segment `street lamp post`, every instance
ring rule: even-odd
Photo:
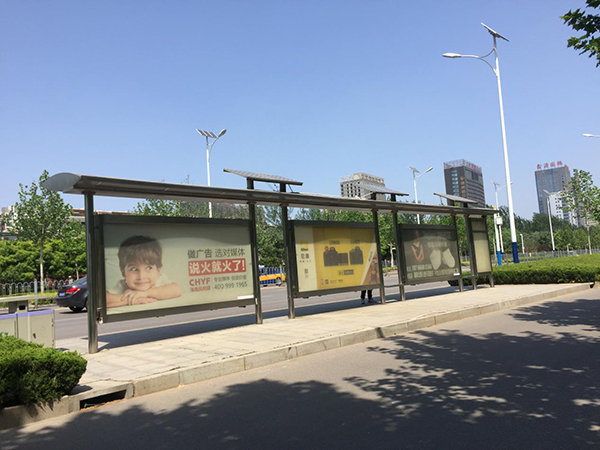
[[[524,257],[525,255],[525,251],[523,235],[521,232],[520,234],[522,246],[522,251]]]
[[[497,49],[497,37],[509,41],[506,38],[482,23],[482,24],[493,37],[493,49],[487,54],[481,57],[474,55],[464,55],[453,53],[446,53],[442,56],[449,58],[474,58],[485,62],[493,71],[496,77],[497,81],[499,101],[503,147],[505,173],[507,190],[509,214],[509,220],[511,232],[513,259],[514,263],[519,263],[519,256],[516,232],[512,194],[510,172],[508,156],[506,135],[502,94],[498,54]],[[495,62],[495,68],[485,59],[493,53]]]
[[[495,190],[496,209],[498,212],[494,217],[494,221],[496,236],[497,246],[496,250],[497,250],[498,265],[502,265],[502,254],[504,250],[502,239],[502,230],[500,220],[499,205],[499,201],[498,192],[507,186],[500,186],[500,184],[494,181],[493,182]]]
[[[551,239],[553,254],[554,257],[555,255],[555,243],[553,234],[553,230],[551,218],[552,216],[551,209],[551,205],[550,198],[551,194],[548,190],[543,190],[544,194],[545,192],[547,196],[547,203],[549,222],[549,226],[551,235]]]
[[[207,178],[208,186],[211,186],[210,175],[210,154],[214,145],[220,137],[224,135],[228,131],[224,128],[217,136],[213,132],[197,129],[196,130],[198,133],[206,138],[206,152],[207,174]],[[212,218],[212,202],[209,202],[209,218]],[[214,139],[212,143],[209,143],[209,138]]]
[[[432,170],[433,170],[433,167],[429,167],[427,170],[422,173],[417,169],[411,166],[408,166],[409,168],[413,173],[413,179],[415,198],[415,204],[419,203],[418,202],[417,189],[417,182],[420,178],[421,177]],[[421,215],[417,214],[417,223],[420,224],[420,216]],[[418,177],[417,173],[419,173]]]

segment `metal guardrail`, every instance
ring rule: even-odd
[[[0,285],[0,297],[24,294],[35,294],[41,292],[40,286],[38,281],[32,281],[28,282],[5,283]],[[58,280],[44,281],[44,291],[56,291],[68,284],[68,281]],[[36,284],[38,285],[36,290]]]

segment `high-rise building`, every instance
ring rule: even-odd
[[[535,176],[539,210],[540,214],[548,214],[548,205],[547,201],[548,195],[544,192],[547,191],[553,194],[562,191],[565,185],[569,183],[571,179],[570,171],[567,165],[563,165],[561,161],[542,164],[538,164],[535,172]],[[568,217],[564,219],[568,221]]]
[[[364,173],[355,173],[352,175],[340,177],[340,189],[342,197],[356,197],[365,198],[378,188],[385,187],[385,183],[384,178]],[[378,194],[377,199],[384,199],[384,194]]]
[[[485,206],[485,197],[482,168],[464,159],[444,162],[444,175],[447,194],[467,198],[476,201],[479,206]],[[452,203],[450,200],[448,203]]]
[[[563,198],[564,198],[564,193],[560,192],[554,192],[547,196],[550,208],[550,214],[555,217],[568,222],[572,225],[577,226],[578,224],[578,219],[577,214],[573,211],[568,210],[565,206]]]

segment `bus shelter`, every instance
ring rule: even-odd
[[[246,178],[247,189],[215,187],[61,173],[54,175],[44,182],[44,187],[53,191],[84,195],[88,278],[88,349],[90,353],[98,352],[98,323],[128,320],[194,311],[254,305],[257,324],[262,323],[263,319],[259,280],[256,226],[256,205],[281,207],[287,283],[288,318],[295,319],[295,299],[313,296],[378,288],[382,305],[386,302],[378,221],[378,214],[391,212],[393,219],[399,284],[400,296],[405,301],[405,285],[457,279],[460,292],[464,288],[456,221],[457,216],[465,217],[472,283],[476,289],[478,276],[488,275],[491,287],[493,283],[486,217],[495,213],[493,209],[476,207],[470,199],[440,194],[452,205],[430,205],[395,201],[405,193],[383,188],[373,188],[371,198],[352,198],[287,191],[289,186],[303,186],[300,181],[273,175],[226,169],[224,171]],[[229,219],[166,217],[149,217],[134,215],[105,216],[93,213],[95,196],[228,203],[248,205],[248,219]],[[372,213],[373,223],[306,221],[290,220],[287,212],[291,208],[354,210]],[[399,224],[398,214],[444,215],[453,218],[450,226]],[[255,190],[255,182],[276,183],[280,191]],[[378,198],[377,194],[384,194],[385,199]]]

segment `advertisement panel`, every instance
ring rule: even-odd
[[[475,255],[476,266],[478,274],[488,273],[492,272],[491,259],[487,229],[485,218],[470,218],[470,220],[473,236],[473,240]]]
[[[300,223],[294,225],[295,247],[297,270],[298,293],[365,286],[380,284],[375,235],[373,227],[369,224],[353,224],[317,225]]]
[[[420,282],[432,280],[439,280],[455,278],[460,276],[460,260],[458,256],[456,233],[453,227],[432,227],[426,226],[404,226],[400,228],[407,282]]]
[[[214,223],[188,221],[183,223],[175,221],[137,218],[129,221],[125,219],[105,220],[102,229],[104,264],[105,308],[107,316],[225,302],[253,298],[253,273],[251,255],[249,226],[246,221],[221,221]]]

